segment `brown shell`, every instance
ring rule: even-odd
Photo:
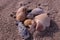
[[[16,20],[19,21],[24,21],[26,16],[25,15],[24,13],[19,13],[21,14],[16,15]]]
[[[24,21],[24,25],[27,26],[28,26],[32,24],[32,20],[30,19],[28,19]]]
[[[26,17],[27,8],[26,7],[22,7],[20,8],[19,8],[16,14],[16,20],[19,21],[24,21]]]

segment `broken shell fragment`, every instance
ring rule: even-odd
[[[41,8],[36,8],[32,10],[27,16],[27,18],[34,18],[34,16],[38,15],[42,13],[43,13],[43,9]]]
[[[46,29],[45,28],[50,26],[50,17],[48,17],[47,13],[42,14],[37,16],[36,15],[34,19],[37,25],[36,26],[36,30],[39,30],[40,31],[41,29],[41,31]]]
[[[16,20],[19,21],[24,21],[26,17],[27,8],[24,6],[20,8],[19,8],[16,14]]]

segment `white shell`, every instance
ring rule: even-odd
[[[39,15],[35,17],[35,19],[36,23],[40,22],[43,26],[44,28],[42,29],[46,29],[45,28],[50,26],[50,17],[48,17],[47,13],[45,13],[40,15]]]

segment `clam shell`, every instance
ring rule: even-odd
[[[24,21],[26,16],[25,15],[24,13],[19,13],[21,14],[16,15],[16,20],[19,21]]]
[[[16,16],[16,20],[19,21],[24,21],[26,17],[27,8],[23,6],[24,7],[19,8],[17,11]]]
[[[48,17],[47,13],[42,14],[37,16],[36,15],[34,19],[38,26],[38,24],[41,24],[43,26],[43,30],[47,27],[51,26],[50,25],[50,17]],[[37,29],[37,26],[36,27]]]
[[[27,16],[27,18],[33,18],[33,17],[42,13],[43,13],[43,9],[39,8],[36,8],[32,10]]]

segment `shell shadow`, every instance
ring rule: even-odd
[[[53,34],[59,31],[58,25],[54,22],[56,21],[51,20],[50,25],[51,26],[45,29],[47,30],[44,30],[44,31],[40,33],[40,37],[53,37]]]

